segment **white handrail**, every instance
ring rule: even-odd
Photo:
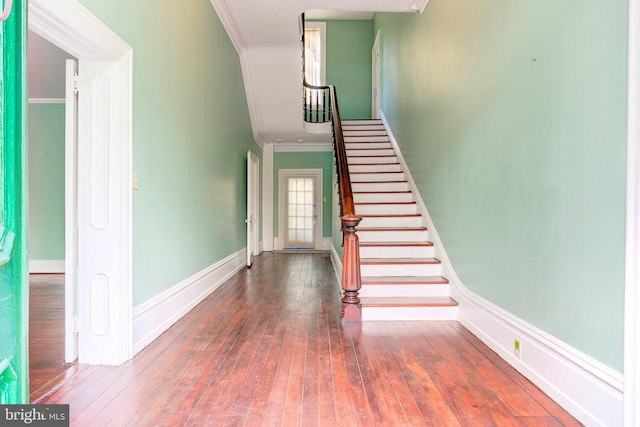
[[[4,10],[3,11],[2,15],[0,15],[0,22],[6,21],[8,18],[11,12],[12,6],[12,0],[5,0]]]

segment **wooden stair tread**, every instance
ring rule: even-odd
[[[348,155],[347,158],[373,158],[392,157],[396,157],[395,153],[391,155]]]
[[[360,262],[362,266],[363,265],[378,265],[413,264],[439,264],[442,262],[436,258],[361,258]]]
[[[360,172],[350,172],[350,175],[367,174],[394,174],[405,173],[402,171],[373,171],[375,172],[367,171],[364,171]]]
[[[353,166],[376,166],[395,165],[399,165],[399,163],[397,162],[390,162],[388,163],[360,163],[352,165]],[[392,156],[388,156],[386,157],[390,157]],[[376,172],[371,172],[374,173]]]
[[[447,284],[450,282],[445,277],[439,276],[369,276],[365,277],[361,277],[361,283],[364,285],[382,285],[405,284]]]
[[[359,245],[361,247],[407,247],[418,246],[422,247],[427,246],[433,246],[433,243],[428,241],[423,242],[360,242]]]
[[[388,231],[392,232],[397,231],[405,232],[406,231],[425,231],[428,229],[425,227],[357,227],[357,231],[369,231],[367,232],[375,231],[380,231],[384,232]]]
[[[414,213],[412,214],[375,214],[359,215],[363,218],[392,218],[411,217],[419,217],[422,215],[419,213]]]
[[[415,204],[418,202],[412,201],[375,201],[373,202],[356,202],[353,204],[358,205],[386,205],[405,204]]]
[[[429,307],[458,306],[458,302],[449,297],[361,297],[361,303],[363,307]]]
[[[411,193],[411,190],[401,190],[397,191],[353,191],[353,194],[404,194]]]

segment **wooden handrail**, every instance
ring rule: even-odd
[[[343,237],[343,260],[342,281],[341,285],[344,293],[342,310],[343,322],[348,323],[361,322],[361,306],[358,294],[361,288],[360,260],[359,251],[359,242],[356,228],[363,218],[356,214],[347,158],[346,148],[343,134],[336,87],[331,85],[329,87],[332,110],[332,121],[333,137],[338,183],[340,209]]]
[[[361,288],[361,281],[359,247],[359,242],[356,229],[362,218],[355,213],[355,206],[349,171],[346,148],[342,128],[336,87],[332,85],[324,86],[312,85],[306,82],[304,68],[304,13],[301,17],[303,64],[302,71],[304,96],[303,103],[304,117],[306,121],[320,122],[322,120],[308,120],[309,105],[313,104],[306,99],[306,90],[329,93],[329,101],[328,106],[323,94],[324,107],[322,117],[324,122],[331,121],[334,150],[335,155],[339,197],[340,215],[343,237],[343,257],[341,287],[344,293],[342,300],[342,322],[347,323],[358,323],[362,321],[361,310],[361,301],[358,295]],[[315,106],[318,106],[316,94]]]

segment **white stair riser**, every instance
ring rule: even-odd
[[[428,233],[426,230],[422,231],[373,231],[361,230],[359,226],[357,233],[360,241],[365,242],[423,242],[428,241]]]
[[[373,231],[367,230],[363,230],[358,226],[358,237],[361,242],[427,242],[429,234],[427,230],[417,231],[395,231],[397,230],[390,231],[386,230],[382,231],[374,230]]]
[[[348,159],[354,156],[390,156],[396,154],[392,148],[382,148],[380,149],[347,149],[346,151]]]
[[[382,182],[364,183],[352,182],[352,191],[357,192],[381,192],[402,191],[406,191],[410,190],[408,182]]]
[[[343,134],[347,132],[369,131],[386,132],[384,128],[384,126],[380,125],[347,125],[343,124],[342,128],[343,130]]]
[[[410,214],[417,213],[417,206],[415,203],[401,204],[391,204],[387,205],[379,204],[355,204],[355,213],[358,215],[365,215],[386,214],[390,213],[397,214]]]
[[[363,149],[388,149],[392,148],[391,142],[350,142],[346,144],[346,150]]]
[[[441,264],[361,264],[361,276],[377,276],[381,277],[394,276],[437,276],[441,274]]]
[[[348,136],[344,135],[344,141],[345,143],[354,142],[389,142],[390,140],[388,136]]]
[[[376,247],[360,246],[360,258],[429,258],[434,257],[435,253],[433,246],[388,246]]]
[[[362,202],[410,202],[414,201],[413,193],[353,193],[355,203]]]
[[[363,165],[355,164],[350,164],[349,169],[350,173],[359,172],[370,172],[368,173],[377,172],[385,172],[394,171],[401,172],[402,170],[400,164],[383,164],[375,165],[361,164]]]
[[[419,216],[402,216],[400,217],[367,217],[363,218],[359,225],[361,227],[418,227],[422,226],[422,218]]]
[[[345,137],[350,136],[387,136],[386,132],[383,127],[383,129],[359,129],[347,128],[343,127],[343,134]]]
[[[374,182],[397,181],[405,181],[405,176],[403,172],[381,173],[355,173],[351,172],[350,176],[352,184],[359,182]]]
[[[361,125],[372,126],[383,126],[381,120],[364,119],[360,120],[357,119],[353,120],[344,120],[341,122],[343,126],[354,125],[363,126]]]
[[[359,295],[361,297],[446,297],[450,296],[450,289],[448,284],[440,285],[427,284],[423,285],[410,285],[391,284],[387,285],[363,285]]]
[[[458,311],[458,307],[439,307],[362,307],[362,321],[417,321],[440,320],[457,320]]]
[[[374,156],[372,157],[356,157],[358,158],[353,157],[347,160],[349,165],[356,164],[366,164],[387,163],[397,163],[397,156],[380,156],[376,157]]]

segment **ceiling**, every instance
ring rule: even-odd
[[[314,19],[371,19],[374,12],[416,12],[424,9],[429,0],[218,0],[210,0],[239,54],[254,136],[259,145],[280,141],[289,142],[319,142],[328,140],[328,134],[317,134],[306,132],[303,125],[301,106],[302,85],[299,16],[307,10]]]

